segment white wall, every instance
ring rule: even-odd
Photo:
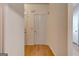
[[[53,51],[54,51],[56,55],[60,56],[67,55],[67,23],[68,25],[67,20],[67,4],[56,3],[58,4],[52,3],[54,4],[50,4],[49,6],[50,14],[49,12],[49,17],[47,21],[47,31],[48,33],[47,34],[48,44],[52,50]]]
[[[10,8],[8,4],[5,4],[5,9],[4,10],[5,14],[4,17],[5,15],[4,24],[4,35],[5,33],[4,38],[4,45],[5,53],[8,53],[9,56],[20,56],[24,55],[24,21],[23,17],[20,16],[17,12]]]

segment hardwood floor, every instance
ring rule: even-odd
[[[24,47],[25,51],[24,49],[25,55],[26,56],[54,56],[54,54],[51,50],[48,45],[25,45],[25,49]]]

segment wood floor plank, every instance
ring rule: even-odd
[[[24,47],[25,51],[24,49],[25,55],[26,56],[54,56],[54,54],[51,49],[50,49],[48,45],[25,45],[25,49]]]

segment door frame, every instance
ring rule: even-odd
[[[73,47],[72,43],[73,39],[73,7],[74,9],[73,3],[68,3],[68,56],[73,56]]]

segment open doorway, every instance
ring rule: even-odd
[[[77,3],[71,3],[73,4],[68,4],[68,55],[73,56],[79,56],[79,4]]]

